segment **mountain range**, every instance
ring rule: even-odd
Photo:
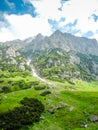
[[[68,33],[63,33],[58,30],[57,30],[50,36],[43,36],[40,34],[37,35],[37,36],[29,38],[24,40],[20,40],[8,41],[4,43],[0,43],[0,46],[7,46],[7,50],[8,49],[11,51],[13,50],[19,54],[27,60],[27,59],[31,59],[31,62],[34,66],[40,75],[48,79],[55,80],[61,80],[59,81],[67,80],[70,82],[75,78],[76,78],[88,81],[95,79],[97,79],[98,75],[98,41],[95,39],[90,39],[83,37],[78,37]],[[2,48],[0,52],[2,55]],[[12,50],[8,48],[14,48]],[[13,55],[10,56],[14,57]],[[8,53],[5,54],[8,55]]]
[[[0,43],[0,44],[7,45],[16,46],[14,47],[18,46],[27,51],[31,49],[32,49],[33,52],[39,50],[48,50],[52,48],[52,49],[55,48],[60,48],[66,51],[68,51],[66,52],[73,50],[71,51],[79,52],[85,54],[87,54],[98,55],[98,41],[95,39],[90,39],[83,37],[77,37],[68,33],[63,33],[58,30],[54,32],[51,36],[47,37],[48,36],[43,36],[40,34],[37,35],[37,36],[23,40],[19,40],[19,39],[12,41],[8,41],[4,43]]]

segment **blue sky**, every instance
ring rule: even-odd
[[[30,37],[32,37],[40,33],[43,35],[47,35],[48,36],[52,34],[55,30],[60,30],[63,32],[70,33],[77,36],[81,36],[90,38],[94,38],[98,40],[98,0],[81,0],[83,1],[77,0],[0,0],[0,42],[17,39],[24,39]]]
[[[28,14],[32,15],[33,17],[36,16],[35,9],[33,5],[29,2],[28,1],[25,5],[25,2],[22,0],[0,0],[0,10],[2,13],[6,13],[5,12],[9,14],[24,15],[25,13]]]

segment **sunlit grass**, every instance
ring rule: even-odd
[[[54,86],[52,88],[52,84],[51,84],[49,89],[47,90],[51,91],[51,94],[44,97],[39,95],[46,90],[36,90],[33,88],[28,89],[24,90],[17,91],[5,94],[1,94],[1,101],[0,108],[0,112],[4,112],[12,109],[16,106],[17,106],[21,105],[18,103],[25,97],[32,97],[36,98],[41,101],[44,105],[45,106],[45,110],[43,114],[44,119],[37,123],[35,123],[32,127],[32,125],[28,127],[28,130],[55,130],[53,129],[60,130],[83,130],[86,128],[80,128],[82,122],[87,120],[89,116],[94,115],[98,115],[98,104],[97,106],[98,100],[98,90],[97,81],[95,82],[91,82],[91,83],[78,80],[75,80],[76,84],[74,85],[72,85],[65,81],[64,83],[61,83],[49,81],[49,82],[53,83]],[[57,110],[54,114],[50,114],[48,111],[49,108],[59,106],[61,102],[67,104],[67,106],[61,109]],[[92,122],[87,122],[88,127],[87,130],[96,130],[98,129],[98,125],[96,123]],[[29,76],[28,78],[24,80],[32,80],[32,78],[29,79]],[[68,110],[72,107],[74,109],[71,111]],[[85,111],[88,114],[84,114]]]

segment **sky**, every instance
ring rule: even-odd
[[[64,33],[70,33],[74,35],[79,36],[90,38],[92,39],[93,38],[98,40],[98,0],[0,0],[0,42],[11,41],[9,40],[19,39],[23,40],[29,37],[33,37],[40,33],[45,36],[47,36],[51,35],[54,31],[59,30]]]

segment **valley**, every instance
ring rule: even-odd
[[[11,129],[16,130],[69,130],[97,130],[98,128],[98,75],[98,42],[93,39],[87,39],[85,38],[72,36],[71,34],[64,34],[59,31],[57,31],[49,37],[45,37],[39,34],[34,38],[22,41],[18,40],[4,43],[0,43],[0,130],[9,130]],[[15,114],[24,115],[18,117],[15,115],[11,116],[11,115]],[[18,111],[24,111],[24,113],[19,114]],[[29,104],[29,101],[34,102]],[[20,122],[17,122],[17,117]],[[35,106],[31,106],[34,103]]]

